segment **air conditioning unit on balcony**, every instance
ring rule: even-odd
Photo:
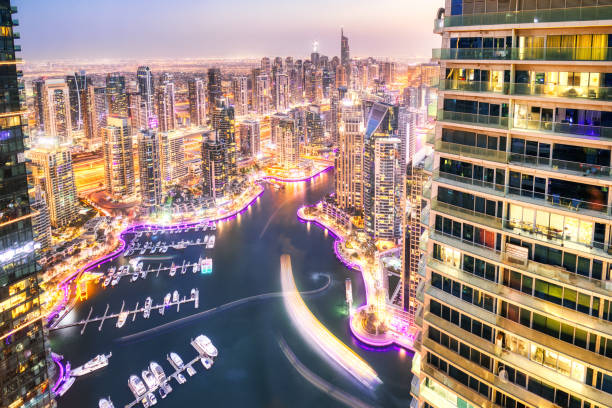
[[[507,383],[508,381],[508,374],[506,370],[503,369],[499,371],[498,376],[503,383]]]

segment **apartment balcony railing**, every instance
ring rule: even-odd
[[[424,162],[424,171],[430,173],[432,173],[433,169],[434,158],[431,154],[428,158],[427,156]]]
[[[419,394],[419,390],[420,386],[419,377],[415,376],[412,377],[411,384],[410,393],[417,398],[418,398]]]
[[[451,122],[472,124],[500,129],[508,129],[509,121],[508,117],[493,116],[487,115],[482,115],[467,113],[455,112],[444,110],[438,110],[437,120],[442,121],[447,121]]]
[[[446,181],[451,181],[451,185],[462,187],[487,194],[492,194],[498,196],[503,197],[505,192],[505,185],[469,178],[442,171],[436,171],[433,178],[442,182]]]
[[[612,176],[611,167],[592,164],[577,162],[567,161],[513,153],[509,153],[509,163],[519,164],[522,166],[533,168],[548,169],[569,174],[587,177],[593,177],[605,179],[609,179]]]
[[[468,92],[489,93],[494,93],[508,95],[571,98],[576,98],[606,101],[612,100],[612,88],[608,87],[586,86],[576,86],[552,84],[514,83],[496,83],[485,81],[471,81],[447,79],[440,82],[440,90]]]
[[[462,237],[435,230],[430,232],[429,235],[431,239],[461,250],[465,252],[471,253],[483,258],[489,259],[495,262],[502,262],[502,253],[494,248],[471,241],[462,238]]]
[[[612,61],[612,52],[610,48],[579,48],[557,47],[547,47],[545,48],[445,48],[432,50],[432,58],[439,60],[495,60],[518,61],[601,61]]]
[[[514,95],[553,97],[577,98],[608,101],[612,100],[612,88],[608,87],[584,86],[574,86],[551,84],[534,84],[514,83],[511,92]]]
[[[558,22],[581,21],[601,20],[612,19],[612,6],[605,6],[579,7],[557,9],[553,9],[526,11],[512,11],[493,13],[482,13],[467,15],[445,16],[440,25],[442,27],[454,27],[480,25],[520,24]]]
[[[585,125],[559,122],[518,119],[515,118],[512,128],[519,130],[535,130],[541,132],[564,134],[599,138],[612,139],[612,127],[596,125]]]
[[[426,143],[432,145],[435,143],[436,135],[435,129],[430,131],[428,131],[426,135]]]
[[[15,26],[19,26],[19,20],[14,18],[13,20],[12,18],[12,25]]]
[[[427,228],[429,227],[430,215],[430,207],[431,206],[427,205],[422,209],[420,220],[419,220],[423,227]]]
[[[422,256],[418,264],[418,268],[417,270],[419,275],[421,275],[424,279],[426,276],[426,268],[428,261],[428,256]]]
[[[462,219],[464,219],[479,224],[502,230],[502,219],[498,217],[491,215],[467,209],[439,201],[435,197],[432,201],[432,210]]]
[[[509,187],[507,193],[507,197],[537,205],[544,204],[549,207],[561,209],[565,211],[581,213],[601,218],[608,219],[611,214],[611,207],[604,203],[587,201],[569,197],[564,197],[556,193],[548,193],[536,192],[529,190],[513,187]]]
[[[435,150],[438,152],[473,158],[498,162],[498,163],[508,163],[508,154],[504,151],[498,151],[474,146],[470,146],[437,140],[435,144]]]

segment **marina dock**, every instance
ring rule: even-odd
[[[164,265],[163,263],[159,263],[156,267],[147,266],[147,268],[137,265],[125,265],[116,270],[115,268],[111,268],[100,278],[102,279],[106,278],[117,279],[116,284],[124,277],[133,282],[139,278],[146,279],[151,273],[158,277],[160,273],[166,272],[173,277],[172,270],[174,269],[175,274],[185,275],[187,272],[192,273],[198,272],[202,273],[203,269],[202,268],[207,262],[211,262],[210,258],[204,258],[200,257],[198,261],[193,263],[188,263],[185,261],[181,264]],[[134,275],[138,277],[133,280]],[[115,285],[107,285],[111,287]]]
[[[132,316],[132,321],[134,321],[138,313],[142,313],[145,311],[145,307],[140,307],[138,302],[133,310],[124,310],[125,306],[125,302],[124,300],[120,312],[108,314],[109,305],[107,304],[105,312],[102,316],[91,318],[92,310],[91,308],[87,319],[76,322],[49,328],[50,331],[58,330],[70,327],[83,326],[80,333],[83,334],[88,323],[99,322],[98,331],[101,331],[105,321],[114,319],[118,319],[121,313],[127,313],[127,317]],[[199,290],[194,288],[190,297],[185,296],[176,301],[172,301],[151,306],[150,311],[158,310],[162,315],[164,309],[176,306],[178,313],[181,304],[194,302],[194,308],[199,308]]]

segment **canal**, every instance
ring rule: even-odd
[[[200,333],[208,335],[220,351],[214,365],[208,372],[199,364],[195,366],[198,373],[182,385],[172,382],[173,392],[156,406],[164,407],[335,407],[343,405],[305,379],[280,349],[285,345],[305,368],[335,388],[353,396],[369,406],[404,407],[409,405],[411,353],[397,348],[386,350],[368,350],[353,339],[348,329],[344,280],[352,277],[355,305],[364,302],[364,290],[361,277],[357,272],[348,270],[335,258],[332,237],[313,225],[301,224],[295,216],[300,205],[315,203],[333,188],[333,172],[328,172],[309,182],[289,185],[283,190],[266,189],[265,194],[238,218],[218,224],[215,249],[208,251],[197,245],[181,250],[169,249],[165,256],[173,258],[151,264],[193,262],[201,256],[213,258],[213,273],[208,275],[187,273],[169,277],[167,273],[131,283],[126,277],[115,287],[104,289],[89,286],[89,299],[80,303],[61,323],[85,319],[93,306],[93,316],[104,314],[107,303],[111,312],[118,312],[124,299],[128,308],[143,304],[146,297],[151,296],[157,305],[167,293],[176,290],[187,297],[192,288],[199,288],[200,308],[195,310],[192,303],[182,305],[180,312],[168,309],[163,317],[155,311],[147,321],[140,314],[133,323],[131,316],[123,328],[116,328],[114,320],[106,321],[100,332],[97,323],[89,325],[81,336],[79,326],[52,332],[50,340],[52,349],[76,367],[98,354],[113,352],[107,367],[77,379],[71,389],[57,401],[60,408],[97,407],[99,398],[110,396],[116,408],[122,407],[134,399],[127,385],[128,376],[140,373],[152,360],[160,363],[168,373],[170,368],[165,355],[172,351],[177,352],[186,362],[197,355],[188,342]],[[280,291],[280,255],[290,253],[296,283],[301,292],[324,287],[327,280],[322,274],[331,276],[331,286],[323,292],[303,297],[311,311],[331,332],[368,362],[383,382],[374,392],[367,389],[319,354],[302,338],[289,319],[280,296],[256,300],[198,318],[149,330],[184,317],[246,297]],[[177,236],[175,240],[201,237],[202,233],[187,232]],[[121,257],[114,261],[115,266],[128,262]],[[112,265],[107,263],[100,270],[104,270]]]

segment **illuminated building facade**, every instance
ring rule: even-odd
[[[422,235],[424,283],[417,288],[416,299],[422,306],[415,320],[422,329],[412,393],[420,406],[438,406],[441,399],[457,406],[544,407],[607,407],[612,399],[612,305],[611,277],[612,180],[610,176],[612,107],[607,95],[611,79],[610,46],[612,26],[609,2],[526,2],[448,0],[435,21],[435,32],[442,34],[442,48],[433,51],[441,65],[440,96],[433,159],[425,162],[425,170],[433,175],[432,187],[422,194],[429,203],[421,218],[430,231]]]
[[[160,132],[167,132],[176,129],[177,125],[175,110],[175,86],[170,74],[164,74],[157,89],[156,97],[157,99],[157,111],[158,127]]]
[[[298,166],[300,157],[300,144],[299,135],[296,129],[296,125],[294,120],[287,117],[279,120],[278,127],[279,163],[283,168],[288,169],[295,168]]]
[[[126,87],[125,77],[119,73],[109,73],[106,78],[106,90],[105,90],[107,110],[109,116],[122,117],[128,117],[128,99]]]
[[[138,135],[138,147],[139,167],[140,185],[141,205],[149,212],[153,212],[162,204],[162,181],[160,152],[159,139],[154,130],[141,130]]]
[[[347,103],[342,106],[342,119],[339,128],[339,135],[338,152],[336,156],[335,187],[335,197],[336,203],[339,207],[347,212],[351,210],[358,212],[363,211],[363,169],[364,141],[364,127],[363,112],[361,106]]]
[[[69,89],[64,79],[50,79],[45,81],[43,88],[43,101],[44,123],[44,129],[46,134],[51,137],[55,137],[61,144],[72,142],[72,122],[70,110],[69,95]]]
[[[320,69],[312,68],[307,70],[305,74],[305,91],[306,99],[308,102],[317,104],[321,103],[323,96],[322,71]]]
[[[139,117],[140,127],[147,128],[149,119],[155,114],[154,106],[155,98],[155,88],[153,75],[150,68],[147,66],[140,66],[137,70],[137,76],[138,92],[140,96],[139,105]]]
[[[193,78],[188,80],[188,88],[189,110],[190,122],[191,126],[201,127],[206,125],[207,120],[206,91],[206,85],[204,79],[200,78]]]
[[[253,120],[246,120],[239,124],[240,134],[240,152],[243,157],[256,158],[261,153],[260,132],[260,125],[259,121]]]
[[[185,161],[185,146],[187,134],[180,131],[172,131],[174,132],[163,133],[159,133],[160,147],[161,172],[164,183],[169,184],[177,182],[182,178],[187,175],[188,171],[187,164]]]
[[[275,73],[274,90],[274,98],[275,110],[278,112],[286,111],[289,107],[290,95],[289,82],[289,78],[287,74],[281,73]]]
[[[71,155],[70,145],[62,145],[44,146],[41,145],[31,148],[27,153],[27,157],[32,160],[33,174],[36,183],[44,189],[50,216],[50,221],[52,226],[58,228],[65,227],[71,224],[78,216],[78,202]]]
[[[30,197],[31,208],[36,212],[32,219],[32,224],[34,241],[40,245],[40,252],[42,253],[47,251],[51,248],[52,242],[52,236],[49,209],[46,200],[46,196],[44,191],[40,186],[36,186]]]
[[[216,139],[222,142],[227,150],[226,154],[228,174],[233,177],[233,176],[237,175],[237,150],[234,107],[228,105],[226,100],[224,99],[219,101],[218,105],[215,109],[213,115],[213,126],[216,133]]]
[[[229,190],[229,184],[230,178],[228,166],[227,149],[226,143],[218,137],[217,131],[210,131],[203,134],[202,155],[202,176],[203,194],[207,197],[222,201],[227,197]]]
[[[105,184],[106,190],[115,200],[128,200],[134,196],[135,192],[135,174],[133,156],[132,138],[130,134],[128,122],[128,118],[110,117],[106,119],[108,123],[102,130],[103,148],[105,164]]]
[[[305,129],[305,141],[308,146],[314,150],[318,150],[324,148],[324,129],[320,106],[316,105],[311,105],[304,111]]]
[[[43,325],[40,309],[38,277],[39,267],[37,263],[32,226],[33,213],[29,204],[26,162],[24,155],[24,123],[21,115],[22,107],[19,96],[18,70],[15,63],[14,22],[12,15],[16,10],[8,0],[0,0],[0,50],[4,60],[0,68],[0,81],[3,91],[1,95],[2,117],[0,121],[0,130],[3,136],[0,141],[0,160],[3,175],[0,187],[0,350],[2,357],[0,367],[0,407],[16,407],[39,408],[51,406]]]
[[[83,114],[84,112],[84,96],[86,93],[88,88],[92,83],[91,78],[87,77],[84,71],[66,76],[66,83],[68,87],[69,97],[69,102],[72,130],[77,132],[83,128],[84,120]]]
[[[266,74],[262,74],[255,77],[254,92],[254,100],[255,110],[257,114],[262,115],[267,115],[270,111],[270,77]]]
[[[247,115],[249,111],[249,102],[248,79],[246,76],[237,76],[232,79],[232,87],[233,99],[236,115],[241,116]]]
[[[221,72],[219,68],[210,68],[208,71],[208,110],[211,115],[213,111],[217,105],[218,101],[223,98],[222,79]]]

